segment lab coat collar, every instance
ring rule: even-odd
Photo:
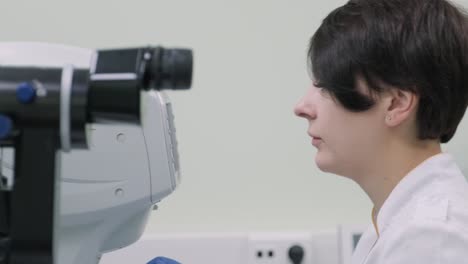
[[[448,176],[446,170],[456,165],[451,155],[446,153],[440,153],[429,158],[424,161],[406,175],[397,185],[392,191],[381,208],[377,216],[377,225],[380,235],[382,235],[394,216],[398,215],[398,211],[403,209],[402,205],[406,204],[417,194],[419,190],[423,190],[425,187],[436,179],[441,176]]]

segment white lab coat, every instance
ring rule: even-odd
[[[423,162],[402,179],[392,192],[384,203],[377,217],[376,223],[379,235],[372,224],[362,236],[357,246],[350,263],[354,264],[468,264],[468,183],[452,157],[448,154],[443,153],[434,156]]]

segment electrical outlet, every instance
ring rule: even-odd
[[[303,256],[302,261],[297,264],[310,264],[314,263],[314,256],[312,244],[312,234],[308,232],[283,232],[279,233],[250,233],[248,239],[248,264],[295,264],[289,257],[289,250],[294,247],[303,251]]]

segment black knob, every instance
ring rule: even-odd
[[[304,256],[304,248],[298,245],[293,245],[289,250],[288,255],[293,264],[301,264],[303,260]]]

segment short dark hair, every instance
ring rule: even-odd
[[[362,77],[369,87],[371,94],[378,94],[385,89],[382,83],[416,93],[420,98],[417,114],[418,135],[419,139],[438,139],[443,143],[448,142],[453,136],[464,114],[468,104],[468,25],[466,13],[445,0],[350,0],[349,2],[331,12],[324,20],[312,38],[309,47],[308,58],[317,86],[326,90],[341,104],[348,110],[358,112],[370,109],[374,104],[374,96],[366,96],[356,90],[357,76]]]

